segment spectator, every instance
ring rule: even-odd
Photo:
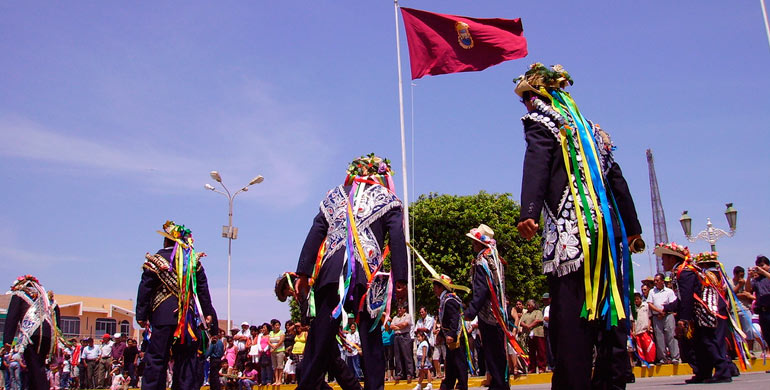
[[[296,370],[296,361],[293,357],[293,347],[295,343],[296,334],[299,323],[294,323],[290,320],[285,322],[285,334],[284,341],[286,361],[284,365],[284,383],[294,383]]]
[[[441,325],[438,321],[435,321],[435,326],[433,332],[433,338],[434,342],[433,346],[432,359],[433,366],[436,378],[439,379],[443,379],[444,375],[441,370],[441,361],[446,359],[446,345],[444,337],[440,335]]]
[[[114,339],[111,353],[111,357],[114,364],[118,363],[122,363],[125,370],[125,364],[123,364],[123,353],[126,347],[125,337],[120,333],[116,333],[113,335],[113,339]]]
[[[102,343],[100,349],[100,357],[96,369],[96,383],[95,381],[96,388],[111,388],[111,381],[110,373],[113,367],[112,350],[114,344],[109,334],[104,334],[102,338]]]
[[[9,363],[10,389],[15,390],[22,390],[22,371],[26,370],[26,365],[23,359],[22,353],[20,353],[17,345],[13,350],[9,352],[10,358],[8,359]]]
[[[435,319],[429,314],[424,306],[418,310],[419,317],[413,327],[411,335],[414,340],[418,331],[422,331],[426,335],[426,339],[429,345],[429,352],[428,359],[430,362],[432,356],[431,352],[432,352],[435,346],[435,336],[433,332],[435,328]],[[437,375],[439,372],[437,370]]]
[[[394,360],[394,351],[393,336],[394,334],[392,329],[387,329],[383,323],[382,328],[382,334],[384,350],[385,353],[384,356],[386,364],[386,380],[390,381],[394,380],[394,371],[395,367]]]
[[[250,328],[250,336],[249,341],[247,344],[248,353],[249,361],[255,363],[257,370],[259,366],[260,344],[257,340],[260,339],[260,332],[258,327],[251,325]]]
[[[433,389],[431,381],[432,381],[430,369],[431,369],[431,363],[429,357],[429,343],[426,335],[424,331],[418,330],[416,334],[418,344],[416,353],[418,373],[418,382],[413,390],[419,390],[424,389],[429,390]],[[427,380],[427,386],[423,387],[423,380]]]
[[[753,351],[755,337],[754,330],[751,319],[751,309],[753,302],[755,299],[754,295],[746,290],[745,268],[736,265],[733,270],[732,288],[738,299],[738,311],[741,327],[746,335],[745,339],[748,347],[749,353]]]
[[[247,348],[250,335],[250,327],[248,322],[243,322],[241,325],[241,330],[236,333],[233,337],[233,339],[238,351],[236,357],[236,368],[240,371],[244,371],[244,364],[248,359],[248,348]]]
[[[239,389],[244,390],[251,390],[253,386],[257,384],[258,371],[256,370],[253,362],[247,362],[245,365],[245,369],[239,380]]]
[[[546,350],[547,370],[550,371],[554,366],[554,361],[551,348],[550,341],[549,332],[550,310],[551,309],[550,302],[551,301],[549,293],[544,293],[542,297],[543,313],[543,327],[545,340]]]
[[[304,323],[298,323],[297,335],[295,339],[295,344],[292,350],[293,355],[296,363],[296,367],[295,372],[296,382],[299,383],[302,370],[302,367],[307,339],[309,326]]]
[[[543,314],[537,307],[536,303],[533,299],[529,299],[526,304],[527,308],[527,312],[522,316],[521,323],[521,328],[523,332],[527,332],[529,336],[529,356],[530,360],[528,373],[545,372],[547,362],[545,344],[545,340],[543,324]]]
[[[359,381],[361,381],[363,376],[360,363],[360,355],[361,350],[360,343],[360,336],[357,330],[357,326],[354,322],[349,325],[349,330],[345,332],[344,355],[346,363]]]
[[[746,291],[752,293],[756,296],[755,311],[758,315],[762,335],[766,342],[770,342],[770,260],[766,257],[761,255],[756,257],[755,266],[750,269],[750,277],[746,284]]]
[[[278,386],[282,383],[283,371],[285,360],[285,335],[281,328],[281,322],[276,319],[272,319],[271,322],[272,331],[269,332],[269,339],[271,363],[274,372],[272,385]]]
[[[264,323],[259,327],[260,333],[257,338],[257,342],[260,348],[259,361],[260,381],[263,386],[267,385],[273,381],[273,371],[270,351],[269,334],[270,324]]]
[[[647,300],[649,296],[649,292],[654,286],[654,282],[652,278],[649,277],[644,279],[641,283],[641,291],[643,298],[643,300]]]
[[[655,286],[650,292],[647,299],[650,311],[653,313],[653,324],[655,336],[656,350],[656,357],[657,363],[667,363],[680,364],[680,357],[678,343],[674,336],[676,322],[673,313],[667,313],[664,309],[665,305],[673,302],[677,299],[675,293],[664,285],[664,275],[661,273],[657,273],[654,279]],[[670,361],[666,357],[666,347],[670,354]]]
[[[235,344],[232,336],[227,336],[226,339],[227,345],[225,355],[225,359],[227,364],[222,366],[227,367],[226,373],[231,375],[235,368],[237,357],[238,348]]]
[[[509,343],[506,343],[506,348],[508,356],[508,361],[509,367],[512,367],[511,372],[516,376],[527,372],[520,369],[519,364],[518,354]],[[518,332],[518,325],[520,322],[519,314],[516,308],[515,302],[509,298],[507,300],[510,306],[508,319],[511,327],[511,334],[515,337]]]
[[[136,340],[132,339],[128,339],[122,356],[123,366],[126,378],[129,380],[129,387],[136,387],[138,383],[138,376],[136,370],[137,363],[139,351],[138,349]]]
[[[123,367],[118,363],[113,366],[110,372],[109,376],[111,384],[110,390],[126,390],[128,387],[128,380],[122,375]]]
[[[71,356],[69,353],[65,352],[63,356],[62,366],[62,370],[60,378],[60,383],[59,385],[61,389],[68,389],[69,387],[71,372],[72,371],[71,364]]]
[[[221,387],[220,374],[222,363],[222,359],[224,356],[224,345],[219,334],[213,336],[211,342],[204,356],[209,359],[209,380],[210,390],[220,390]]]
[[[636,292],[634,295],[634,299],[636,315],[632,322],[632,332],[638,349],[642,347],[640,340],[644,338],[649,338],[645,334],[649,335],[653,333],[652,324],[650,320],[650,310],[647,302],[643,300],[641,293]],[[640,357],[644,357],[646,355],[642,351],[638,351]],[[647,344],[651,343],[651,340],[647,343]]]
[[[386,329],[392,329],[394,333],[393,339],[396,371],[396,383],[405,378],[408,382],[414,377],[413,344],[409,335],[412,324],[411,316],[407,313],[405,305],[400,305],[397,310],[397,316],[386,322]]]
[[[88,337],[87,339],[87,345],[83,350],[83,360],[85,361],[86,375],[86,383],[81,383],[81,388],[90,389],[95,389],[101,387],[101,382],[96,379],[100,378],[97,375],[97,367],[99,363],[101,352],[99,347],[94,346],[94,342],[92,338]]]

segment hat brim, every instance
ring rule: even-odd
[[[470,293],[470,289],[466,287],[449,283],[442,279],[435,277],[430,277],[430,280],[434,282],[438,282],[439,283],[448,290],[453,292],[457,290],[463,291],[467,293]]]
[[[662,247],[655,248],[654,253],[657,256],[670,255],[681,258],[681,259],[685,259],[685,255],[677,251],[675,251],[671,249],[663,247]]]
[[[488,244],[483,242],[470,233],[466,233],[466,236],[486,246],[488,246]]]
[[[515,88],[515,92],[518,96],[523,98],[523,94],[526,92],[531,92],[540,96],[547,97],[545,98],[551,99],[551,97],[544,94],[539,90],[530,85],[526,79],[521,79],[517,84]]]

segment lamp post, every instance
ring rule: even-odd
[[[730,230],[729,232],[718,228],[715,228],[709,218],[707,218],[707,228],[699,233],[695,236],[691,235],[692,231],[691,230],[692,222],[687,210],[684,210],[680,218],[680,223],[687,239],[691,242],[695,242],[699,239],[706,241],[711,245],[711,252],[717,251],[715,245],[718,239],[725,237],[733,237],[735,233],[737,220],[737,210],[733,207],[733,203],[727,203],[725,214]]]
[[[208,183],[204,185],[205,189],[219,193],[227,197],[229,202],[228,225],[223,226],[222,237],[228,239],[228,251],[227,274],[227,318],[228,326],[231,326],[231,258],[232,240],[237,239],[238,228],[232,225],[233,211],[233,203],[235,196],[242,192],[246,192],[251,185],[260,183],[264,180],[263,176],[259,175],[253,178],[248,184],[232,194],[230,192],[224,184],[218,171],[210,171],[210,177],[221,185],[225,192],[220,191]]]

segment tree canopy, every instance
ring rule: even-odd
[[[547,289],[541,266],[542,253],[539,236],[529,241],[520,237],[515,227],[520,213],[520,207],[510,194],[490,194],[482,191],[475,195],[466,196],[429,194],[420,196],[410,207],[410,226],[413,232],[411,240],[415,248],[437,272],[450,276],[455,284],[471,287],[470,266],[475,255],[472,250],[471,239],[465,236],[467,232],[483,223],[492,228],[500,256],[508,262],[505,272],[507,296],[511,299],[520,299],[539,298]],[[437,312],[438,301],[433,293],[429,272],[415,259],[415,293],[416,307],[425,306],[429,312]],[[464,293],[459,292],[460,296],[467,301],[469,297],[464,297]]]

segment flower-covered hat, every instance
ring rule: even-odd
[[[669,243],[660,243],[655,246],[654,252],[656,256],[662,256],[666,254],[678,257],[686,260],[690,257],[690,253],[688,248],[684,246],[679,245],[674,242]]]
[[[393,183],[391,177],[394,174],[391,168],[389,159],[376,156],[373,152],[365,156],[361,156],[355,159],[349,164],[345,181],[345,185],[352,185],[355,181],[368,180],[373,181],[384,186],[394,192]]]
[[[560,65],[554,65],[549,68],[541,63],[534,63],[526,73],[512,80],[517,83],[515,90],[516,94],[523,98],[524,92],[532,92],[550,99],[547,89],[562,89],[574,83],[568,72]]]
[[[32,283],[39,285],[40,283],[38,279],[32,275],[27,275],[19,276],[14,282],[11,286],[11,291],[16,291],[21,290],[28,286],[31,282]]]
[[[703,252],[696,255],[694,259],[696,264],[709,264],[718,263],[718,252],[713,251],[715,252]]]
[[[484,224],[480,224],[478,228],[474,228],[469,231],[470,232],[465,234],[472,239],[481,243],[487,246],[493,246],[497,243],[494,239],[494,233],[492,229],[488,226]]]

